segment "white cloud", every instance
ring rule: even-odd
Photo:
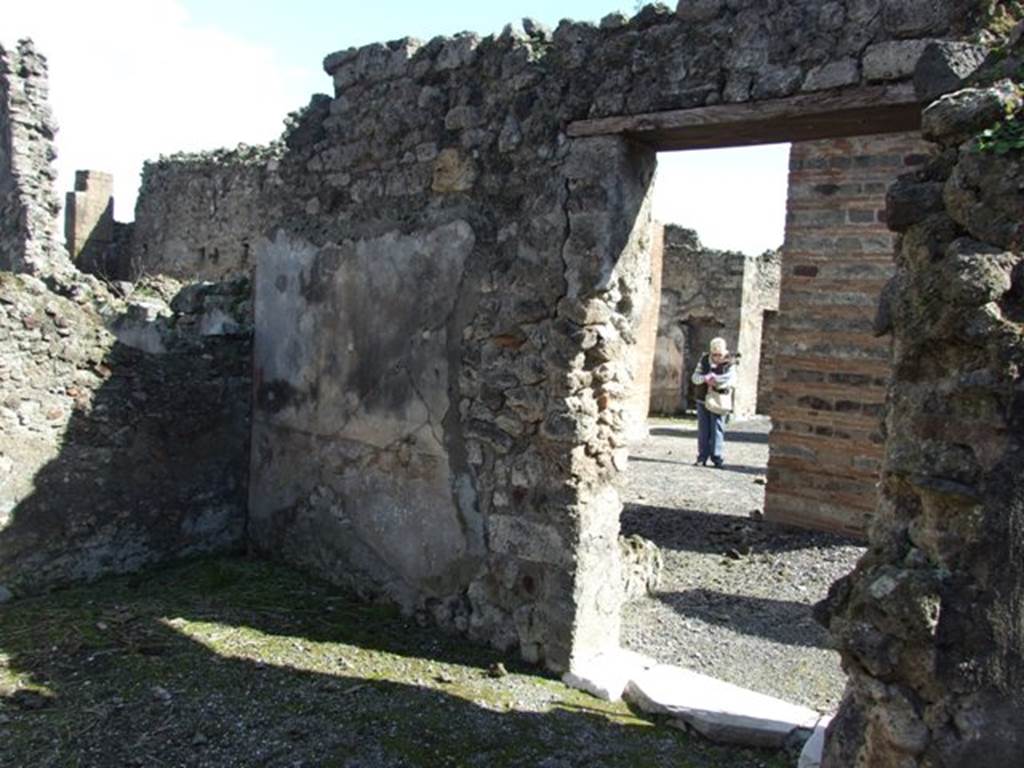
[[[315,86],[314,73],[289,71],[277,59],[275,53],[217,29],[197,26],[177,0],[36,0],[32,3],[9,4],[4,13],[4,46],[12,46],[17,38],[31,36],[49,61],[52,107],[60,129],[57,142],[60,195],[72,188],[74,169],[104,170],[115,174],[115,199],[118,220],[131,220],[142,161],[179,150],[199,150],[246,143],[264,143],[279,135],[285,114],[301,105]]]

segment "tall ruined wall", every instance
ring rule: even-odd
[[[924,133],[943,149],[936,159],[892,188],[887,202],[888,223],[900,233],[895,277],[887,294],[879,329],[893,331],[894,372],[885,419],[886,444],[878,517],[872,526],[869,550],[852,575],[835,584],[822,610],[850,677],[846,698],[830,729],[824,766],[1024,766],[1024,639],[1020,615],[1024,599],[1024,380],[1024,155],[1019,139],[1023,119],[1020,81],[998,80],[994,86],[968,89],[938,100],[924,111]],[[1020,75],[1024,54],[1019,26],[1016,50],[1004,51],[994,76]],[[971,140],[972,135],[1003,122],[990,139]]]
[[[0,272],[0,596],[17,595],[200,552],[242,549],[249,451],[250,331],[242,324],[249,313],[247,283],[184,288],[169,282],[139,286],[127,300],[110,295],[100,282],[72,273],[49,286],[33,277]]]
[[[290,135],[282,167],[282,225],[257,247],[256,398],[250,531],[257,549],[397,598],[410,608],[556,668],[565,668],[570,659],[618,641],[617,495],[612,484],[624,464],[623,405],[638,320],[649,298],[649,265],[644,257],[653,151],[617,137],[569,141],[562,129],[571,120],[775,97],[858,83],[907,79],[922,45],[912,38],[947,34],[971,15],[946,4],[834,2],[736,3],[704,0],[670,10],[649,6],[631,20],[612,15],[598,25],[563,23],[552,33],[530,22],[483,41],[470,34],[423,44],[408,39],[333,54],[324,62],[335,83],[335,97],[315,99]]]
[[[59,204],[54,189],[56,173],[52,165],[55,155],[53,143],[56,127],[48,106],[48,78],[46,61],[29,40],[21,40],[13,52],[0,48],[0,270],[34,274],[67,267],[67,260],[57,235],[56,220]]]
[[[250,275],[254,261],[253,247],[268,223],[276,219],[277,166],[280,147],[241,147],[211,153],[174,155],[144,165],[130,243],[117,270],[123,277],[160,274],[182,279],[214,280]]]
[[[885,192],[898,175],[926,161],[930,148],[915,134],[891,134],[792,144],[779,314],[776,326],[776,343],[771,414],[773,418],[765,509],[766,519],[863,535],[877,502],[876,487],[883,449],[881,418],[891,366],[888,340],[876,338],[873,328],[875,309],[881,290],[893,272],[894,235],[888,230],[884,216]]]
[[[700,242],[695,232],[673,225],[665,227],[665,235],[658,333],[652,378],[651,411],[657,413],[676,413],[693,406],[690,374],[713,337],[725,337],[731,351],[741,353],[736,382],[736,417],[744,418],[755,414],[761,340],[761,321],[764,304],[772,305],[778,298],[771,296],[770,265],[779,263],[768,255],[758,257],[706,248]]]

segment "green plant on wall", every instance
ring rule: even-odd
[[[1024,2],[1020,0],[988,0],[983,10],[984,18],[983,27],[999,36],[1007,36],[1017,22],[1024,18]]]
[[[1004,155],[1011,152],[1024,150],[1024,111],[1022,107],[1024,100],[1024,66],[1013,77],[1016,89],[1016,98],[1006,108],[1006,114],[999,122],[983,131],[978,135],[976,145],[977,151]]]
[[[1018,112],[1002,121],[996,125],[983,131],[978,138],[977,149],[982,152],[989,152],[999,155],[1004,155],[1012,151],[1019,151],[1024,150],[1024,117]]]

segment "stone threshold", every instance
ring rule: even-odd
[[[623,649],[615,649],[574,661],[562,680],[568,685],[609,701],[624,699],[647,713],[669,716],[672,727],[691,729],[716,742],[754,747],[774,748],[805,741],[798,768],[817,768],[820,764],[825,728],[831,718],[806,707],[794,704],[682,668],[664,664],[644,655]]]

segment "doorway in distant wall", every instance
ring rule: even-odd
[[[657,355],[667,350],[674,355],[678,406],[668,419],[651,419],[648,438],[633,447],[625,488],[622,533],[640,535],[656,543],[666,564],[660,586],[624,607],[622,643],[633,650],[818,709],[835,709],[846,680],[811,609],[835,580],[851,570],[864,549],[852,521],[872,508],[882,442],[879,426],[886,381],[887,341],[875,339],[871,327],[878,296],[892,269],[893,240],[884,223],[884,192],[890,182],[921,160],[917,135],[901,134],[799,142],[775,180],[787,205],[786,241],[776,285],[782,284],[781,304],[741,298],[761,278],[754,254],[730,254],[727,246],[710,259],[687,266],[693,275],[673,286],[673,252],[694,251],[696,234],[669,230],[662,255]],[[712,335],[722,335],[752,374],[752,399],[757,402],[762,357],[773,364],[769,377],[772,420],[753,417],[756,405],[727,428],[724,470],[696,466],[696,432],[686,380]],[[806,527],[802,530],[783,528],[764,518],[776,482],[782,512]],[[731,195],[717,205],[731,213],[728,226],[743,228],[745,209],[768,206],[764,198],[744,206]],[[734,289],[733,315],[720,308],[730,306],[713,289]],[[684,180],[708,197],[710,184],[693,175]],[[650,398],[657,411],[659,375],[655,361]],[[751,326],[756,326],[757,351],[750,353]],[[761,342],[765,325],[774,332]],[[673,158],[660,155],[662,167]]]
[[[763,318],[778,309],[779,257],[785,230],[789,145],[660,153],[654,195],[654,217],[664,225],[657,306],[658,326],[651,377],[651,413],[647,436],[632,447],[623,494],[622,534],[646,539],[657,546],[663,564],[660,582],[646,594],[634,594],[623,610],[622,644],[657,659],[812,708],[834,710],[846,682],[836,653],[828,649],[825,633],[813,620],[810,606],[824,595],[831,583],[850,569],[863,550],[854,542],[811,532],[774,533],[762,521],[771,423],[758,406]],[[734,356],[739,414],[727,426],[723,469],[693,465],[697,452],[694,389],[689,377],[714,336],[724,338]],[[627,552],[643,551],[637,539],[628,539],[633,545]]]

